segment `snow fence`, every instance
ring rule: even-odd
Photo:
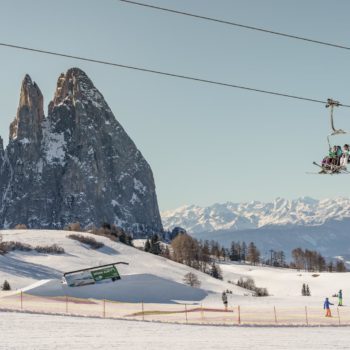
[[[177,303],[171,304],[145,303],[141,301],[137,303],[118,302],[109,300],[102,300],[78,298],[67,296],[48,297],[31,295],[25,291],[0,298],[0,310],[6,310],[41,313],[46,314],[56,314],[76,316],[109,318],[150,321],[189,324],[224,325],[277,326],[333,326],[350,325],[350,308],[345,307],[332,309],[332,317],[325,317],[324,309],[313,307],[288,307],[236,305],[227,309],[208,307],[203,304],[191,304]]]

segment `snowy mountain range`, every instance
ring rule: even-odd
[[[171,229],[177,226],[184,228],[192,235],[198,239],[207,240],[215,240],[228,248],[232,241],[254,242],[260,250],[263,256],[267,256],[270,249],[283,250],[288,260],[292,250],[297,247],[320,251],[325,257],[332,258],[338,256],[350,257],[350,198],[341,198],[317,200],[305,197],[294,200],[289,200],[278,198],[274,202],[266,203],[257,201],[246,203],[235,203],[229,202],[222,204],[215,204],[209,207],[185,206],[172,211],[167,211],[162,213],[163,224],[166,229]]]
[[[206,207],[202,207],[194,205],[186,205],[174,210],[165,211],[161,213],[163,224],[165,229],[171,229],[177,226],[183,227],[189,232],[195,234],[203,232],[212,232],[221,230],[236,231],[255,229],[261,228],[267,226],[317,226],[322,225],[331,220],[340,221],[346,218],[350,218],[350,199],[343,197],[332,199],[315,200],[309,197],[304,197],[293,200],[289,200],[281,198],[277,198],[272,202],[267,202],[254,201],[246,203],[237,203],[229,202],[221,204],[216,204]]]

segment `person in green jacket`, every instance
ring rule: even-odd
[[[339,299],[338,303],[338,306],[343,306],[343,295],[342,290],[339,290],[338,295],[338,301]]]
[[[342,156],[342,150],[340,146],[335,145],[331,148],[329,148],[329,154],[322,161],[322,168],[323,168],[320,172],[320,174],[326,173],[328,169],[333,171],[331,172],[339,172],[340,160]]]

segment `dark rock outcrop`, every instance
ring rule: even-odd
[[[102,96],[84,72],[77,68],[72,68],[59,77],[55,94],[49,105],[48,115],[45,119],[43,108],[43,97],[38,87],[27,75],[23,80],[19,105],[15,120],[11,123],[9,144],[4,152],[0,138],[0,228],[12,227],[19,223],[35,228],[62,228],[69,223],[79,221],[82,226],[98,226],[105,221],[138,232],[163,231],[157,201],[153,176],[151,169],[141,153],[116,119]]]

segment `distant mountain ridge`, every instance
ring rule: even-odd
[[[194,205],[188,205],[172,210],[165,211],[161,213],[163,224],[165,229],[171,229],[176,226],[184,227],[190,233],[197,234],[202,232],[227,231],[233,231],[252,230],[268,226],[287,226],[316,226],[325,224],[328,221],[340,221],[344,219],[350,218],[350,199],[345,197],[318,200],[308,197],[304,197],[293,200],[289,200],[281,198],[277,198],[272,202],[267,202],[255,201],[244,203],[237,203],[229,202],[221,204],[217,203],[207,207],[202,207]]]

